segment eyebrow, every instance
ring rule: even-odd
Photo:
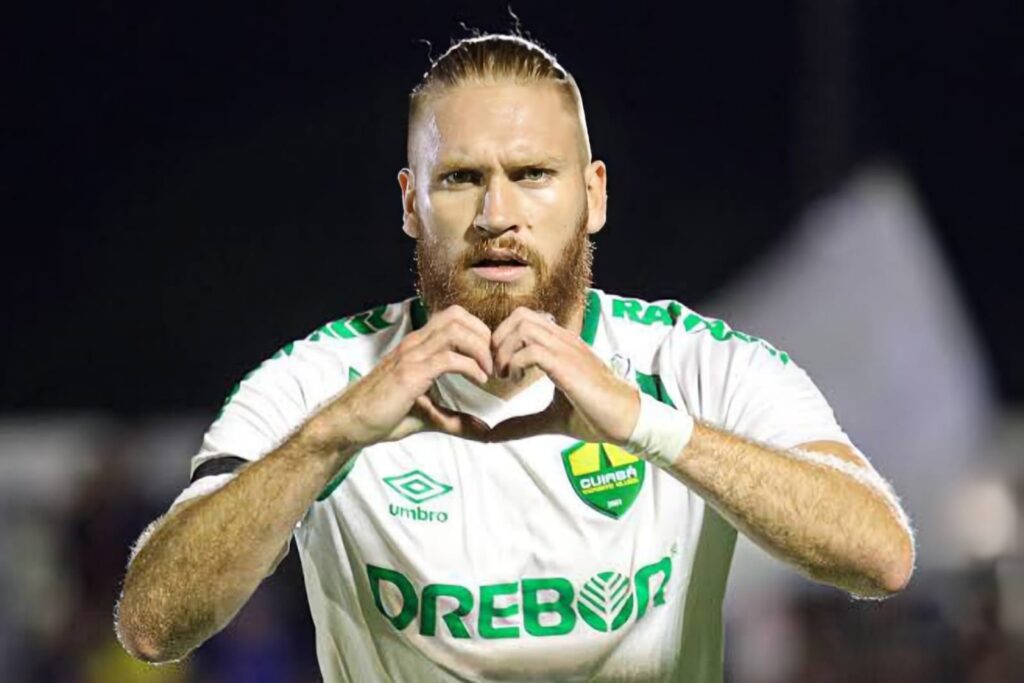
[[[517,154],[505,165],[510,168],[517,169],[533,167],[538,167],[558,169],[564,168],[567,164],[566,160],[546,154],[537,155],[527,154]],[[476,169],[481,166],[468,157],[452,156],[441,160],[435,169],[438,174],[460,169]]]

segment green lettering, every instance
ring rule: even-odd
[[[457,607],[442,616],[450,634],[455,638],[470,638],[470,634],[462,619],[470,613],[473,607],[473,597],[470,591],[463,586],[450,584],[430,584],[424,588],[422,595],[422,611],[420,619],[420,634],[426,636],[434,636],[436,632],[437,612],[439,598],[446,597],[454,599],[457,603]]]
[[[612,304],[612,316],[618,318],[627,318],[635,322],[641,323],[640,312],[642,305],[638,300],[632,299],[613,299]]]
[[[688,332],[692,332],[700,325],[709,332],[716,341],[724,341],[735,338],[747,343],[759,343],[769,355],[777,358],[784,366],[790,362],[790,357],[785,351],[780,351],[764,340],[754,335],[750,335],[737,330],[733,330],[722,320],[704,318],[694,313],[690,313],[683,320],[684,329]]]
[[[418,609],[418,601],[415,588],[409,580],[400,572],[368,564],[367,572],[373,599],[378,609],[391,623],[396,629],[400,631],[407,627],[415,617]],[[388,614],[383,604],[380,591],[380,581],[388,581],[397,587],[401,594],[403,602],[400,612],[393,616]]]
[[[703,323],[704,319],[700,316],[694,313],[690,313],[684,318],[683,323],[684,328],[687,332],[691,332],[699,324]]]
[[[673,320],[668,310],[660,306],[654,305],[650,305],[646,309],[642,320],[643,324],[650,325],[656,322],[668,326],[673,325]]]
[[[721,320],[716,319],[706,320],[704,322],[713,338],[719,341],[727,341],[731,336],[731,330],[728,325]]]
[[[628,576],[609,571],[599,573],[587,581],[581,588],[577,602],[577,609],[581,618],[593,629],[602,632],[616,631],[623,626],[632,614],[635,600]]]
[[[577,617],[573,609],[574,591],[573,586],[567,579],[556,577],[557,578],[522,579],[522,589],[524,624],[526,632],[534,636],[554,636],[568,634],[575,626]],[[539,594],[543,589],[557,592],[557,599],[552,602],[540,602]],[[540,623],[540,615],[546,613],[558,615],[559,619],[557,623],[545,625]]]
[[[493,622],[495,617],[501,618],[515,616],[519,610],[519,604],[511,604],[501,608],[494,606],[494,598],[500,595],[511,595],[518,592],[518,583],[505,583],[480,586],[480,604],[478,629],[482,638],[490,639],[519,638],[519,628],[515,626],[495,626]]]
[[[656,563],[642,567],[636,574],[634,579],[638,606],[637,621],[643,616],[650,602],[651,588],[651,581],[656,574],[662,574],[662,579],[653,598],[653,605],[660,606],[665,603],[665,590],[671,575],[672,568],[670,558],[666,556]]]

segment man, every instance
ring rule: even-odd
[[[128,651],[151,662],[179,659],[226,625],[282,557],[294,533],[317,634],[318,657],[325,681],[574,680],[722,680],[722,600],[737,529],[809,576],[863,596],[882,597],[903,589],[912,571],[914,551],[908,522],[888,487],[842,431],[821,394],[785,352],[669,300],[650,303],[590,289],[591,235],[604,227],[607,167],[591,158],[582,102],[574,80],[540,47],[519,37],[491,35],[462,40],[436,61],[411,95],[407,168],[400,172],[405,232],[416,241],[419,297],[335,321],[281,350],[236,386],[193,461],[191,485],[139,543],[126,576],[117,629]]]

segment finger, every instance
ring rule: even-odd
[[[490,429],[488,425],[480,419],[474,416],[438,405],[427,395],[423,395],[416,400],[415,408],[422,416],[425,428],[464,438],[482,441],[488,440]]]
[[[485,323],[462,307],[458,305],[453,305],[441,311],[438,315],[431,319],[431,323],[436,319],[436,325],[440,327],[444,326],[451,321],[457,321],[467,326],[476,334],[482,337],[489,339],[491,335],[491,331]]]
[[[553,366],[554,358],[548,349],[540,345],[528,345],[513,354],[505,367],[506,376],[514,381],[520,381],[529,369],[536,366],[543,370],[550,375],[548,369]]]
[[[488,329],[486,335],[482,336],[477,329],[458,319],[451,319],[447,325],[433,332],[429,338],[423,342],[419,351],[425,359],[445,350],[455,350],[475,360],[486,375],[490,376],[493,372],[493,359],[490,349],[490,337]]]
[[[457,320],[448,326],[443,333],[439,333],[439,338],[445,342],[449,348],[454,349],[477,360],[481,367],[488,376],[493,373],[493,358],[490,351],[490,332],[485,325],[483,334],[473,326],[461,320]]]
[[[482,338],[489,340],[491,336],[491,330],[484,322],[461,307],[455,305],[455,315],[461,322],[471,328],[478,335]]]
[[[550,352],[554,352],[553,336],[550,330],[545,326],[530,318],[524,318],[516,328],[508,334],[496,350],[494,356],[494,365],[499,376],[504,377],[509,376],[508,367],[513,356],[520,351],[530,346],[541,346]]]
[[[518,307],[497,327],[491,337],[492,343],[492,347],[497,348],[505,339],[509,335],[525,320],[529,320],[546,321],[545,314],[525,307]]]
[[[470,380],[474,380],[482,384],[486,383],[489,377],[487,373],[481,368],[475,359],[452,350],[447,350],[434,355],[428,362],[430,374],[433,381],[443,374],[451,372],[459,374]]]

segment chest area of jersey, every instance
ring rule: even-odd
[[[502,640],[541,636],[615,632],[665,604],[671,586],[687,572],[688,527],[697,521],[689,493],[648,464],[611,445],[579,443],[562,437],[537,437],[520,450],[504,445],[487,446],[423,437],[364,454],[332,501],[346,517],[347,548],[354,573],[367,582],[374,610],[398,631],[433,640]]]
[[[637,532],[653,517],[659,502],[663,507],[660,476],[653,466],[611,444],[584,443],[560,436],[537,437],[509,444],[482,445],[455,439],[425,435],[363,452],[339,492],[347,510],[358,509],[363,517],[413,556],[418,550],[443,555],[447,562],[459,556],[483,564],[496,555],[541,570],[567,556],[576,564],[581,556],[604,557],[626,539],[634,546]]]
[[[653,467],[614,444],[586,443],[558,437],[530,439],[537,444],[529,448],[500,445],[438,444],[428,442],[388,448],[384,453],[374,453],[364,461],[365,469],[353,483],[358,495],[370,500],[382,494],[388,500],[388,514],[394,518],[445,524],[453,514],[468,513],[489,519],[492,511],[514,523],[525,523],[576,512],[595,521],[624,520],[618,524],[604,524],[609,529],[630,525],[629,514],[654,475]]]

